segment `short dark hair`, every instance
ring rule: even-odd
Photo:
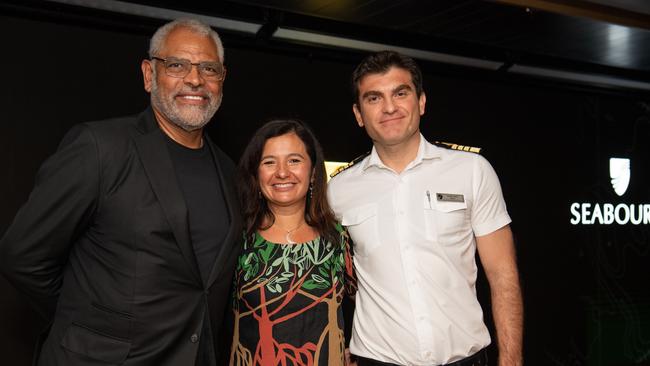
[[[265,229],[269,227],[261,227],[267,218],[271,224],[276,220],[265,199],[260,199],[261,195],[258,170],[265,144],[269,139],[291,133],[295,133],[305,145],[308,154],[311,161],[314,174],[312,192],[308,194],[306,199],[305,220],[310,226],[315,227],[323,238],[330,242],[335,243],[337,239],[336,220],[327,200],[326,191],[327,187],[326,174],[322,149],[314,134],[302,121],[295,119],[275,119],[266,123],[255,132],[244,152],[239,162],[237,174],[238,191],[244,217],[245,233],[246,238],[252,238],[258,229]]]
[[[352,74],[352,91],[355,104],[359,102],[359,84],[362,78],[369,74],[382,74],[387,72],[391,67],[395,67],[403,69],[407,71],[411,74],[412,81],[415,87],[418,98],[422,93],[422,74],[420,69],[416,62],[411,58],[398,52],[385,50],[371,54],[364,58],[356,68]]]

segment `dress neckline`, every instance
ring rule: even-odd
[[[283,246],[296,246],[300,245],[309,244],[320,240],[322,236],[318,235],[313,239],[308,241],[296,243],[280,243],[274,242],[265,238],[265,237],[261,235],[259,231],[255,231],[255,236],[257,240],[258,236],[260,238],[266,242],[274,245]]]

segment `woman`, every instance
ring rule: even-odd
[[[256,132],[240,160],[238,182],[245,221],[244,246],[238,262],[234,283],[234,333],[230,365],[322,365],[335,366],[344,364],[344,344],[341,302],[345,291],[344,286],[353,287],[352,264],[348,249],[348,235],[337,223],[326,199],[326,179],[322,150],[312,132],[301,122],[294,120],[275,120],[266,124]]]

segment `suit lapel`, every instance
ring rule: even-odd
[[[188,217],[188,212],[183,194],[178,184],[171,159],[165,141],[165,137],[157,125],[152,112],[148,110],[142,114],[139,123],[141,134],[135,137],[135,145],[152,188],[170,225],[179,248],[196,280],[201,284],[201,279],[189,232]]]
[[[224,261],[229,257],[231,253],[240,243],[240,238],[242,234],[241,229],[241,222],[239,205],[234,185],[232,183],[234,177],[227,177],[224,173],[220,158],[216,151],[216,148],[206,135],[206,140],[211,151],[219,179],[220,184],[222,188],[224,199],[230,219],[230,224],[228,232],[223,242],[219,247],[219,251],[216,257],[207,282],[207,287],[210,287],[226,266]]]

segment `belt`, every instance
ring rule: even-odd
[[[487,352],[485,348],[476,353],[463,359],[447,364],[440,366],[487,366],[488,364]],[[358,366],[401,366],[396,364],[383,362],[372,359],[356,356]]]

